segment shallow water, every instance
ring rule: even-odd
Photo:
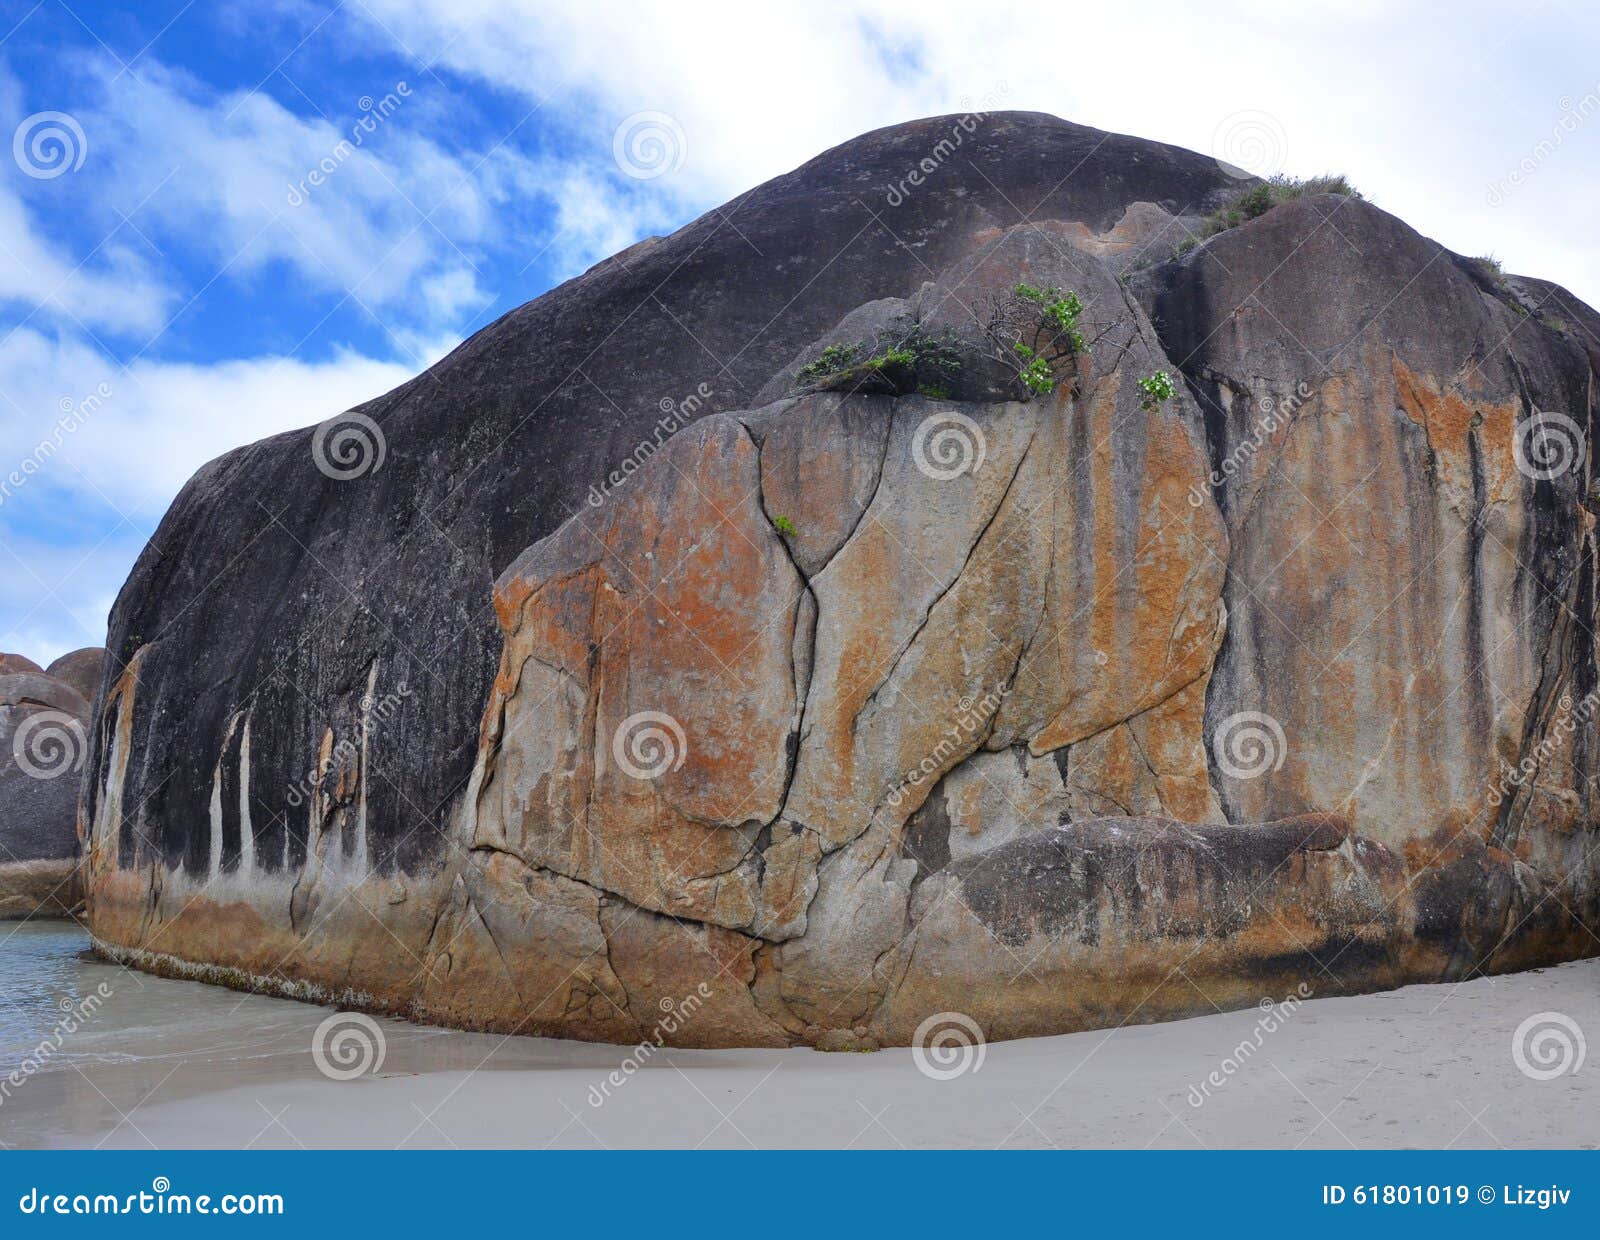
[[[0,922],[0,1148],[61,1144],[153,1146],[140,1122],[146,1110],[228,1091],[262,1091],[269,1085],[301,1082],[329,1090],[341,1106],[347,1099],[313,1054],[320,1026],[336,1013],[334,1008],[142,973],[89,955],[89,935],[72,921]],[[440,1072],[585,1068],[598,1073],[616,1066],[619,1049],[538,1038],[467,1033],[388,1019],[361,1018],[378,1036],[356,1035],[371,1046],[365,1081]],[[341,1068],[325,1034],[323,1062]],[[22,1079],[12,1084],[5,1077],[15,1069]]]
[[[40,1041],[62,1015],[60,1004],[78,999],[80,956],[88,945],[88,937],[75,923],[63,921],[0,923],[0,1063],[8,1064]]]

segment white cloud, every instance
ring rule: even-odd
[[[672,116],[683,132],[682,171],[645,183],[652,192],[721,201],[865,130],[920,115],[954,87],[946,72],[906,62],[902,53],[917,41],[926,16],[900,17],[880,5],[855,6],[827,1],[800,7],[713,3],[668,8],[642,0],[617,0],[603,5],[549,4],[534,0],[372,0],[364,10],[375,14],[374,39],[389,43],[391,31],[422,56],[541,105],[528,125],[563,127],[575,138],[577,160],[620,176],[611,156],[616,126],[633,113],[656,110]],[[966,7],[964,23],[982,19],[985,40],[993,23]]]
[[[205,462],[244,443],[322,419],[390,390],[415,372],[408,366],[347,353],[317,363],[282,357],[257,357],[201,365],[141,359],[122,371],[80,340],[22,327],[0,345],[0,601],[0,650],[15,650],[41,662],[74,647],[102,641],[109,606],[148,535],[185,481]],[[415,342],[431,362],[458,341],[446,338]]]
[[[198,364],[141,359],[124,371],[78,340],[22,328],[0,345],[0,389],[7,403],[0,424],[0,477],[38,456],[39,442],[60,440],[34,475],[0,502],[0,520],[24,512],[31,498],[43,502],[45,489],[33,480],[79,495],[85,503],[104,502],[136,522],[156,519],[199,465],[235,447],[281,431],[311,424],[391,389],[414,375],[411,367],[347,352],[317,363],[290,357],[262,357]],[[74,430],[58,432],[67,405],[83,411]]]
[[[173,295],[149,270],[143,260],[113,237],[85,259],[75,263],[61,249],[40,236],[23,203],[9,190],[0,188],[0,301],[22,306],[46,320],[65,320],[89,329],[129,332],[151,332],[161,325]]]
[[[155,245],[176,249],[200,271],[197,289],[212,277],[245,278],[274,265],[288,266],[310,290],[346,295],[393,330],[453,329],[463,308],[480,306],[488,296],[463,288],[459,272],[481,265],[480,247],[503,239],[503,212],[517,207],[503,189],[520,162],[513,151],[501,149],[490,159],[447,150],[424,133],[435,117],[417,95],[434,82],[384,81],[351,102],[347,115],[300,115],[264,91],[219,93],[147,56],[134,75],[101,58],[84,62],[92,102],[74,109],[90,149],[84,168],[72,174],[73,210],[90,232],[104,237],[97,264],[56,300],[79,317],[98,302],[115,304],[107,289],[140,285],[132,258],[117,247],[134,226]],[[14,271],[0,273],[0,296],[18,297],[55,284],[52,274],[71,265],[32,239],[16,205],[0,213],[0,239],[20,255]],[[151,327],[151,306],[164,304],[148,292],[125,308],[101,312],[99,322],[120,328]],[[415,297],[420,282],[452,295]]]
[[[14,536],[0,537],[0,592],[8,606],[0,626],[0,652],[23,654],[43,666],[72,649],[105,643],[108,618],[116,590],[145,543],[143,533],[124,525],[91,542],[73,546]]]
[[[1588,243],[1590,205],[1600,191],[1600,115],[1592,116],[1516,195],[1494,208],[1484,192],[1557,123],[1563,97],[1575,103],[1599,88],[1600,28],[1567,21],[1512,23],[1490,8],[1460,5],[1445,22],[1434,12],[1377,4],[1153,3],[1097,6],[994,3],[975,8],[964,0],[828,0],[804,6],[761,6],[720,1],[668,8],[648,0],[552,5],[541,0],[365,0],[373,41],[392,48],[395,34],[419,55],[541,105],[535,121],[562,130],[574,148],[585,225],[578,238],[637,240],[647,219],[717,203],[864,131],[923,115],[965,111],[1004,88],[1002,107],[1050,112],[1074,121],[1210,152],[1220,125],[1238,111],[1267,112],[1282,128],[1284,168],[1296,174],[1344,171],[1379,203],[1430,236],[1466,253],[1498,252],[1510,269],[1559,281],[1593,302],[1600,301],[1600,257]],[[610,160],[615,125],[641,109],[668,113],[681,125],[686,147],[679,172],[631,183]]]

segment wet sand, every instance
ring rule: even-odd
[[[192,1148],[197,1147],[865,1147],[1371,1148],[1408,1146],[1470,1148],[1600,1147],[1600,1064],[1587,1057],[1574,1073],[1579,1040],[1560,1025],[1544,1047],[1570,1070],[1542,1081],[1520,1070],[1512,1051],[1517,1028],[1538,1013],[1558,1012],[1583,1036],[1600,1036],[1600,959],[1457,985],[1417,986],[1383,994],[1309,1000],[1269,1022],[1259,1010],[986,1046],[951,1080],[926,1076],[908,1049],[840,1055],[810,1051],[655,1051],[609,1086],[631,1048],[453,1032],[381,1019],[382,1065],[345,1081],[324,1076],[311,1052],[314,1035],[332,1009],[144,975],[80,956],[88,938],[69,922],[0,925],[0,1063],[6,1073],[37,1054],[66,1007],[93,993],[107,996],[43,1063],[0,1096],[0,1141],[14,1147]]]

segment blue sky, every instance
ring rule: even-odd
[[[885,0],[782,6],[545,0],[245,0],[224,6],[157,0],[136,5],[0,2],[0,135],[13,135],[11,158],[0,157],[0,646],[40,660],[103,639],[106,613],[133,560],[183,481],[203,462],[235,445],[320,419],[391,388],[500,315],[640,237],[669,231],[738,192],[864,130],[921,115],[1003,107],[1035,109],[1224,156],[1260,172],[1344,172],[1380,204],[1457,250],[1498,254],[1508,269],[1555,279],[1600,302],[1600,262],[1592,222],[1600,175],[1600,19],[1578,1],[1530,6],[1256,5],[1007,6]]]

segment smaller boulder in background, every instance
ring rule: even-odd
[[[52,661],[47,671],[22,655],[0,653],[0,919],[68,915],[81,900],[76,817],[94,695],[98,688],[108,652],[102,648],[84,648]]]

